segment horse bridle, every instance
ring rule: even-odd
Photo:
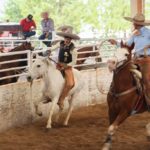
[[[136,90],[138,89],[137,86],[135,86],[125,91],[118,93],[112,92],[111,89],[111,87],[108,93],[113,96],[117,98],[121,96],[123,96],[135,91]],[[123,61],[126,62],[117,68],[116,69],[114,72],[116,74],[117,73],[130,63],[132,61]]]

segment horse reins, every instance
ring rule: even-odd
[[[110,90],[112,89],[109,90],[109,94],[113,95],[111,96],[117,97],[117,98],[121,96],[126,95],[138,89],[138,87],[136,86],[133,87],[125,91],[119,93],[115,93]],[[131,59],[130,61],[126,61],[126,63],[118,67],[118,69],[114,71],[114,74],[116,74],[130,63],[132,62]]]
[[[126,95],[138,89],[137,88],[136,86],[133,87],[125,91],[119,93],[115,93],[111,91],[109,91],[109,95],[110,94],[115,97],[117,98],[121,96]]]
[[[59,63],[55,61],[55,60],[48,56],[47,58],[53,62],[57,65],[59,64]]]

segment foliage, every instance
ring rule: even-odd
[[[81,27],[82,27],[86,24],[88,24],[92,27],[99,30],[103,29],[104,30],[110,30],[108,31],[117,30],[124,30],[128,28],[129,28],[129,24],[121,18],[126,15],[128,16],[130,11],[130,6],[129,1],[125,0],[72,0],[8,0],[7,4],[5,8],[5,18],[11,19],[9,20],[17,22],[21,19],[25,17],[30,13],[34,15],[34,18],[38,25],[40,25],[41,15],[40,15],[42,11],[48,10],[49,11],[51,16],[54,20],[57,27],[61,25],[66,24],[72,25],[75,29],[75,30],[79,32]]]

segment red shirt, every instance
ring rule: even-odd
[[[26,19],[27,18],[23,19],[22,19],[20,23],[20,24],[22,27],[24,32],[29,32],[32,26],[36,28],[36,24],[35,24],[34,20],[28,22]]]

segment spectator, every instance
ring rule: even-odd
[[[41,40],[46,40],[44,39],[52,40],[52,33],[54,30],[54,23],[53,19],[49,18],[49,13],[47,12],[43,12],[41,16],[43,17],[41,18],[43,18],[41,22],[42,30],[42,35],[38,38]],[[43,43],[48,47],[52,46],[51,45],[51,41],[44,41]]]
[[[28,18],[26,18],[22,20],[21,19],[20,25],[22,26],[23,30],[24,39],[28,38],[29,37],[33,36],[37,33],[34,31],[36,29],[36,25],[33,19],[33,17],[30,13],[27,17]]]

